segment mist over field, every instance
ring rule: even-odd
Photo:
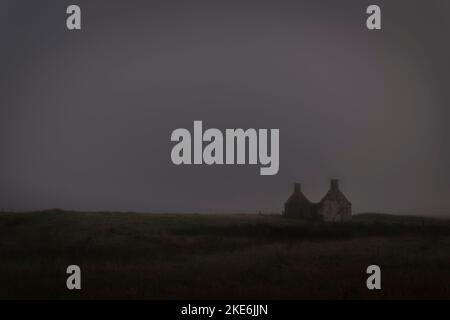
[[[327,190],[329,178],[340,178],[342,189],[351,201],[355,212],[384,212],[397,214],[450,215],[450,132],[448,128],[450,93],[448,89],[450,64],[449,55],[450,8],[444,1],[376,1],[383,9],[383,30],[370,33],[365,26],[367,3],[359,1],[258,1],[258,5],[239,1],[77,1],[83,12],[82,31],[70,32],[65,27],[65,3],[47,0],[38,1],[3,1],[0,16],[0,211],[23,211],[56,208],[86,211],[113,211],[226,213],[253,212],[280,213],[295,181],[302,182],[305,195],[317,202]],[[194,120],[202,120],[206,128],[280,128],[280,170],[278,175],[261,177],[256,166],[174,166],[170,160],[170,133],[177,128],[191,128]]]

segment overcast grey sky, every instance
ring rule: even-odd
[[[328,178],[339,177],[343,191],[353,203],[355,212],[370,211],[423,214],[450,213],[450,109],[450,6],[447,0],[424,1],[213,1],[13,1],[1,2],[0,19],[0,210],[26,210],[58,207],[79,210],[118,210],[164,212],[280,212],[296,180],[302,182],[304,193],[313,201],[318,201],[328,188]],[[204,128],[280,128],[280,170],[277,176],[259,176],[259,166],[174,166],[170,160],[170,134],[174,129],[184,127],[192,130],[193,120],[203,120]],[[369,32],[365,27],[365,9],[371,3],[382,7],[382,31]],[[82,8],[82,31],[71,32],[66,29],[66,7],[74,2]]]

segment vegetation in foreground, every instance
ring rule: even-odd
[[[444,220],[376,214],[355,215],[352,222],[340,224],[310,223],[275,216],[251,215],[151,214],[125,213],[86,213],[50,210],[30,213],[0,213],[0,298],[38,298],[89,299],[93,298],[156,299],[235,299],[244,298],[267,299],[359,299],[450,298],[450,220]],[[78,264],[82,270],[82,291],[70,291],[66,289],[66,267],[72,264]],[[378,264],[382,270],[382,290],[370,291],[366,288],[366,267],[372,264]]]

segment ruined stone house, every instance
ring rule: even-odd
[[[332,179],[331,181],[330,188],[323,198],[317,203],[312,202],[302,193],[300,183],[294,183],[294,192],[287,200],[284,207],[283,216],[293,218],[298,218],[311,221],[330,221],[334,222],[343,221],[347,221],[351,219],[352,211],[352,206],[350,202],[339,189],[339,184],[337,179]]]

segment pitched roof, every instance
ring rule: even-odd
[[[351,203],[339,189],[338,182],[338,180],[332,178],[330,188],[326,194],[321,200],[320,203],[327,200],[330,201],[335,201],[340,203],[351,204]]]
[[[299,183],[295,183],[294,186],[294,191],[289,198],[288,197],[287,203],[311,203],[301,191]]]

